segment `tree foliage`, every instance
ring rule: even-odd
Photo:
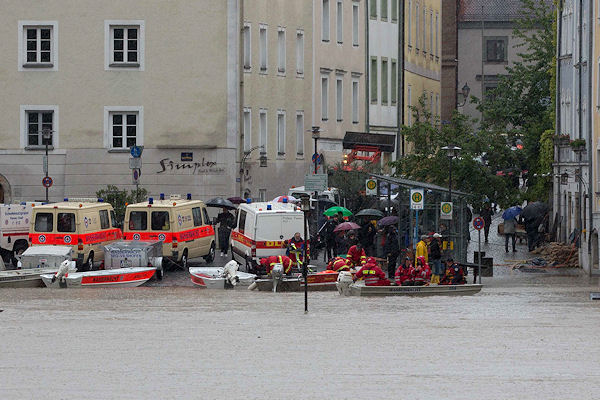
[[[102,189],[96,192],[96,196],[111,204],[115,211],[116,221],[119,226],[122,226],[124,220],[126,205],[141,201],[147,197],[147,190],[141,187],[138,191],[132,190],[129,192],[125,189],[120,189],[114,185],[107,185],[107,189]]]

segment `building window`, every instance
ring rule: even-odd
[[[259,47],[260,69],[261,72],[266,72],[268,67],[267,60],[267,25],[260,25],[259,30]]]
[[[359,46],[359,4],[355,2],[354,2],[352,7],[353,13],[352,12],[353,26],[353,46]]]
[[[398,91],[397,84],[397,60],[393,59],[391,61],[391,104],[396,106],[397,102],[397,95]]]
[[[296,42],[296,71],[298,75],[303,75],[304,71],[304,33],[301,29],[297,31]]]
[[[330,37],[330,9],[329,0],[323,0],[322,3],[322,41],[327,42],[329,41]]]
[[[126,68],[144,71],[145,46],[144,39],[145,35],[144,20],[105,20],[105,70],[120,69]]]
[[[379,0],[380,2],[380,10],[381,20],[386,21],[387,21],[388,15],[388,7],[387,0]]]
[[[354,123],[358,123],[359,121],[359,83],[356,79],[352,83],[352,122]]]
[[[259,189],[259,201],[261,202],[265,202],[267,197],[267,189],[263,188],[261,189]]]
[[[27,136],[26,147],[31,148],[31,147],[44,146],[47,144],[52,147],[55,128],[54,130],[54,110],[30,110],[25,110],[25,120]],[[44,129],[50,131],[52,136],[48,141],[43,138],[43,133]]]
[[[432,56],[433,56],[434,50],[433,42],[434,38],[433,31],[433,11],[430,10],[430,15],[429,38],[429,51]]]
[[[259,128],[260,132],[259,141],[259,145],[262,146],[260,153],[265,155],[267,151],[267,110],[262,108],[259,112]]]
[[[343,119],[343,81],[341,77],[336,78],[336,117],[337,121],[342,121]]]
[[[429,110],[431,114],[433,120],[434,109],[433,98],[433,92],[430,92],[429,101]]]
[[[244,151],[250,150],[252,146],[251,129],[252,126],[251,121],[251,108],[244,108],[243,113],[243,131],[244,137],[243,141],[244,147]]]
[[[436,11],[435,24],[435,54],[436,58],[439,58],[439,15]]]
[[[296,152],[297,156],[304,156],[304,115],[303,111],[297,111],[296,116]]]
[[[435,115],[438,116],[439,116],[439,94],[436,94],[435,101]]]
[[[391,0],[391,21],[393,22],[397,22],[398,20],[398,0]]]
[[[407,23],[408,33],[407,31],[408,47],[412,47],[412,0],[408,1]]]
[[[425,5],[423,5],[423,9],[422,30],[422,41],[423,53],[425,54],[427,49],[426,46],[427,42],[426,41],[426,34],[427,30],[426,23],[427,9],[426,11]]]
[[[43,70],[47,71],[49,70],[56,71],[57,69],[58,23],[54,21],[19,21],[19,47],[18,70],[22,71],[26,69]]]
[[[371,57],[370,80],[370,93],[371,103],[376,104],[378,95],[378,78],[377,71],[378,73],[377,57]]]
[[[388,59],[386,58],[382,58],[381,65],[381,104],[384,105],[388,105]]]
[[[343,4],[341,0],[337,0],[336,31],[336,35],[337,43],[343,43]]]
[[[322,118],[320,118],[324,121],[328,121],[328,77],[326,76],[322,76],[321,79],[321,92]]]
[[[277,113],[277,151],[279,156],[285,155],[285,131],[286,133],[285,124],[285,116],[286,114],[284,110],[278,110]]]
[[[244,70],[251,70],[251,25],[245,22],[243,30],[243,60]]]
[[[407,111],[407,122],[408,126],[412,126],[412,117],[413,113],[412,106],[412,89],[411,85],[408,85],[407,90],[407,106],[408,104]]]
[[[485,52],[486,62],[503,62],[507,61],[506,53],[507,49],[507,37],[496,37],[492,38],[486,38],[485,42],[486,44]]]
[[[419,28],[419,5],[418,2],[415,6],[415,47],[418,52],[419,49],[419,37],[420,33]]]
[[[369,12],[370,18],[375,19],[377,18],[377,0],[370,0],[369,3],[370,8]]]
[[[280,27],[278,30],[278,72],[285,75],[286,67],[286,53],[285,28]]]
[[[117,150],[126,150],[133,146],[143,145],[143,107],[105,107],[105,148]]]

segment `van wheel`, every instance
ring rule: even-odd
[[[187,249],[185,249],[182,255],[181,260],[181,266],[184,270],[188,270],[189,266],[188,265],[188,253]]]
[[[16,257],[17,255],[21,255],[28,247],[29,246],[25,243],[20,243],[16,244],[13,250],[10,255],[11,261],[12,264],[15,269],[17,266],[18,259]]]
[[[204,257],[205,262],[208,264],[212,263],[214,260],[216,251],[215,244],[214,241],[211,245],[210,251],[208,255]]]
[[[94,253],[92,252],[90,252],[86,265],[86,269],[89,271],[92,271],[94,266]]]

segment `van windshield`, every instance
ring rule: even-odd
[[[151,214],[151,229],[154,231],[166,231],[170,230],[169,216],[169,212],[165,211],[153,211]]]
[[[53,213],[36,213],[35,224],[34,228],[36,232],[53,232]]]
[[[136,231],[147,230],[147,211],[133,211],[130,213],[129,224],[129,230]]]
[[[57,232],[63,232],[68,233],[75,232],[75,213],[58,213],[57,224]]]
[[[256,234],[256,240],[260,241],[263,240],[289,240],[297,231],[304,235],[303,221],[304,219],[302,214],[289,214],[277,214],[259,215],[257,219]]]

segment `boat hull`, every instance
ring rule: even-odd
[[[336,284],[338,273],[318,273],[316,274],[309,274],[307,277],[307,291],[333,291],[337,290]],[[304,291],[304,280],[301,275],[294,277],[286,277],[277,285],[277,292],[297,292]],[[273,291],[273,280],[270,278],[266,279],[256,279],[257,289],[260,291]]]
[[[224,269],[221,267],[216,268],[198,267],[191,267],[189,270],[191,280],[194,285],[210,289],[224,289],[226,279],[221,276]],[[256,278],[256,275],[243,272],[237,271],[237,275],[239,279],[238,286],[248,286],[254,282]]]
[[[20,288],[45,287],[41,277],[42,274],[54,274],[59,269],[55,268],[34,268],[32,269],[8,270],[4,271],[0,271],[0,288]]]
[[[47,287],[65,287],[69,288],[78,287],[136,287],[141,285],[148,281],[156,273],[156,268],[141,267],[137,268],[125,268],[97,271],[81,272],[69,273],[62,281],[58,280],[52,282],[53,274],[42,275],[41,277],[44,283]]]
[[[349,285],[348,290],[344,291],[341,284],[338,282],[338,290],[342,295],[361,296],[440,296],[473,295],[480,292],[482,288],[482,284],[448,285],[407,286],[367,286],[362,282]]]

